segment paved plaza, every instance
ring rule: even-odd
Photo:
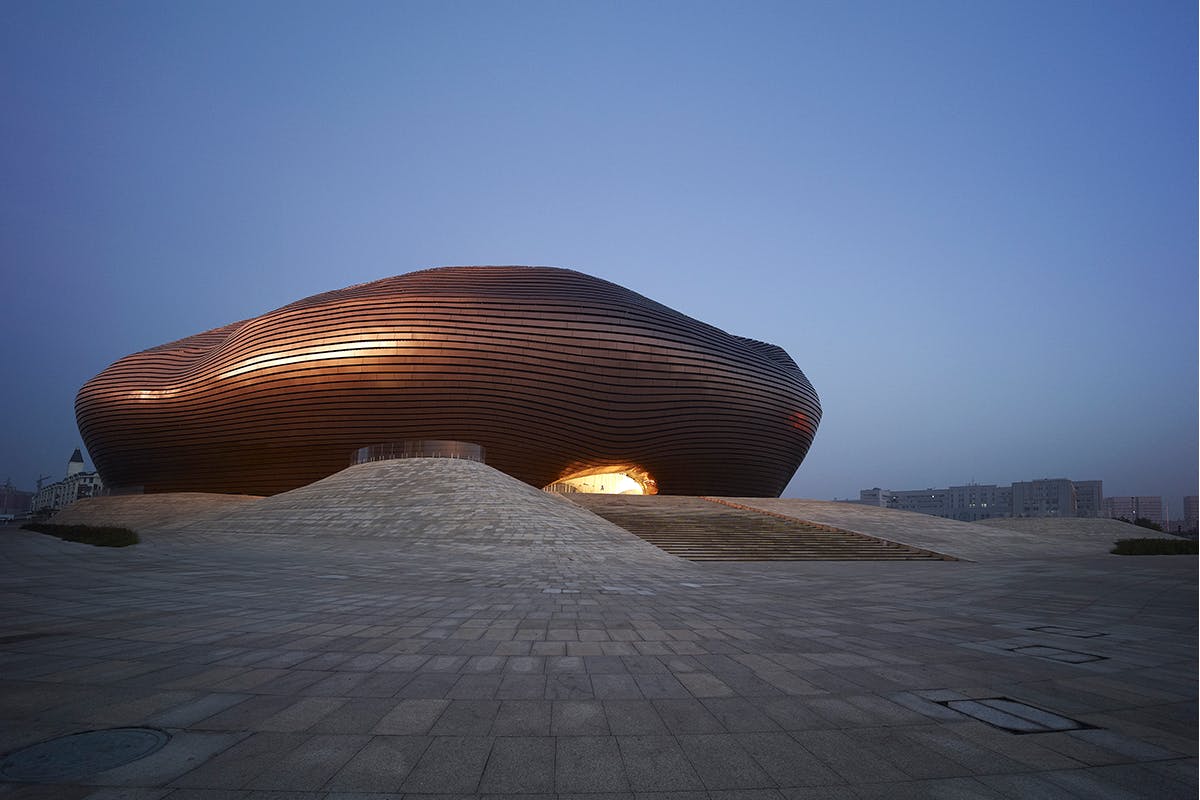
[[[327,480],[359,481],[338,512],[319,513],[321,489],[236,504],[199,522],[159,519],[128,549],[95,548],[7,527],[0,534],[0,753],[81,731],[142,726],[170,734],[164,747],[133,763],[82,776],[0,783],[0,797],[108,800],[348,800],[500,796],[746,800],[818,798],[1194,798],[1197,790],[1196,558],[1111,556],[1106,537],[974,525],[828,503],[761,501],[775,510],[883,537],[890,526],[897,540],[958,556],[958,561],[695,563],[675,558],[558,497],[506,484],[465,463],[445,466],[460,478],[434,489],[396,468],[364,465]]]

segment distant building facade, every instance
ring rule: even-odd
[[[860,491],[859,503],[899,510],[910,511],[972,522],[990,518],[1010,516],[1011,500],[1011,488],[993,485],[969,484],[941,489],[908,490],[866,489]]]
[[[1077,508],[1076,491],[1073,482],[1064,478],[1016,482],[1012,483],[1012,517],[1075,517]]]
[[[1185,496],[1183,499],[1183,522],[1185,531],[1196,531],[1200,522],[1198,518],[1198,496]]]
[[[1098,480],[1073,481],[1076,495],[1076,517],[1095,518],[1103,517],[1103,502],[1102,481]]]
[[[941,489],[911,490],[897,491],[877,488],[860,490],[859,503],[900,510],[915,511],[919,513],[931,513],[945,508],[945,494],[947,490]]]
[[[94,471],[89,472],[84,469],[84,461],[80,450],[76,448],[68,463],[66,477],[62,480],[39,489],[33,497],[32,510],[36,513],[54,512],[62,509],[80,499],[96,496],[103,490],[103,484],[98,473]]]
[[[944,516],[961,521],[972,522],[999,517],[1008,516],[1012,501],[1012,487],[986,484],[969,484],[961,486],[951,486],[946,491],[947,506]]]
[[[9,519],[26,515],[31,509],[33,497],[33,492],[19,490],[14,487],[9,479],[0,489],[0,519]]]
[[[1051,517],[1102,516],[1103,500],[1101,480],[1075,481],[1060,478],[1018,482],[1006,487],[990,484],[970,484],[939,489],[912,490],[864,489],[860,491],[858,503],[862,504],[916,512],[967,522],[1009,517]]]
[[[1122,518],[1131,521],[1138,519],[1146,519],[1160,525],[1164,524],[1165,518],[1163,498],[1159,496],[1115,496],[1104,499],[1105,516],[1112,518]]]

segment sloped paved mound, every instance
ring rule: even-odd
[[[1106,552],[1114,542],[1120,539],[1154,537],[1171,538],[1169,534],[1161,533],[1118,520],[1097,518],[1003,518],[983,521],[978,524],[1045,538],[1046,541],[1064,544],[1073,548],[1079,546],[1100,548]]]
[[[574,494],[567,496],[577,503],[672,554],[695,561],[889,560],[946,559],[942,555],[827,525],[790,518],[727,501],[695,497]]]
[[[918,513],[849,503],[789,498],[724,498],[752,507],[784,515],[831,525],[974,561],[992,561],[1018,559],[1072,558],[1107,555],[1114,538],[1128,538],[1128,536],[1060,535],[1042,523],[1084,523],[1112,522],[1108,520],[1026,520],[999,519],[976,523],[962,522]]]
[[[297,534],[335,537],[348,535],[404,539],[406,546],[425,545],[454,546],[482,553],[491,549],[520,547],[553,551],[559,555],[568,550],[593,558],[607,556],[676,561],[619,528],[556,495],[545,493],[483,464],[463,459],[417,458],[373,462],[353,466],[320,481],[181,528],[181,533],[270,534]]]
[[[205,493],[166,493],[160,494],[99,497],[80,500],[55,515],[51,520],[52,524],[126,527],[139,532],[146,529],[166,530],[193,523],[209,517],[222,515],[260,499],[254,496]]]

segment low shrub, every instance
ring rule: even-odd
[[[136,544],[140,541],[137,533],[127,528],[78,525],[59,525],[48,523],[27,523],[21,527],[35,532],[44,533],[65,540],[106,547],[123,547]]]
[[[1110,553],[1121,555],[1174,555],[1197,554],[1199,544],[1196,540],[1156,538],[1138,538],[1118,540]]]

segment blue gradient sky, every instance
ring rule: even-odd
[[[456,264],[539,264],[571,267],[614,281],[730,332],[781,344],[811,377],[826,410],[815,444],[786,494],[823,498],[855,496],[861,487],[916,488],[1056,476],[1104,480],[1106,494],[1164,494],[1176,512],[1181,495],[1197,493],[1197,15],[1195,2],[481,2],[7,3],[0,7],[0,244],[4,292],[0,476],[28,489],[40,473],[60,477],[79,438],[72,409],[78,387],[118,357],[332,289],[425,267]]]

